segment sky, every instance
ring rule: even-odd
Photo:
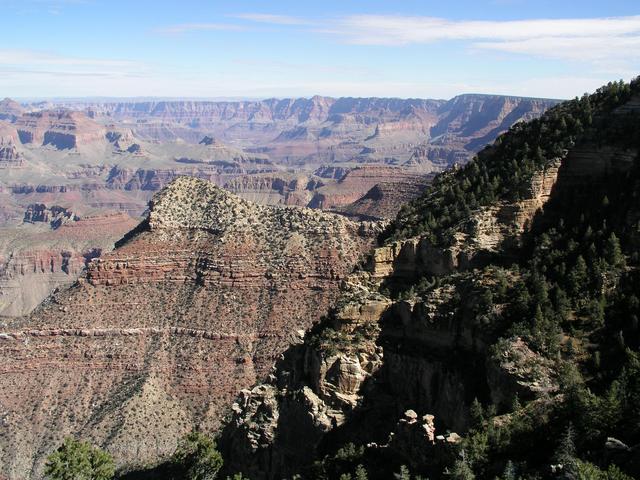
[[[640,74],[640,0],[386,0],[261,1],[147,0],[0,0],[0,97],[29,98],[77,97],[261,98],[323,95],[446,98],[465,93],[488,93],[571,99],[615,79],[629,80]]]

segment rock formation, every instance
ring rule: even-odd
[[[41,222],[50,224],[51,228],[56,229],[68,221],[78,221],[79,217],[65,207],[55,206],[48,207],[44,204],[33,204],[28,206],[24,216],[24,222],[32,223]]]
[[[317,96],[309,98],[235,102],[168,102],[110,103],[75,105],[90,108],[96,118],[121,121],[136,122],[135,133],[142,138],[163,141],[179,139],[214,147],[219,141],[240,140],[280,162],[290,162],[292,158],[305,163],[318,163],[353,160],[381,163],[390,161],[401,163],[409,160],[415,147],[433,138],[440,148],[438,169],[458,160],[466,161],[470,154],[508,128],[513,123],[538,116],[556,101],[513,97],[474,95],[461,95],[447,102],[440,100],[369,98],[334,98]],[[427,171],[428,164],[422,162],[421,169]]]
[[[470,393],[483,388],[497,405],[505,405],[517,394],[524,399],[534,399],[557,391],[557,381],[548,362],[535,353],[519,338],[502,348],[501,361],[485,363],[492,333],[477,326],[471,305],[464,300],[464,293],[493,281],[479,269],[494,255],[506,255],[518,245],[536,213],[545,205],[558,182],[560,159],[533,177],[527,197],[515,203],[503,202],[474,212],[459,231],[452,246],[442,249],[433,247],[426,239],[415,237],[375,248],[363,270],[353,273],[345,283],[335,308],[321,326],[307,334],[303,345],[290,348],[268,381],[243,392],[234,405],[234,415],[224,433],[223,444],[232,469],[240,470],[255,478],[278,478],[298,472],[321,454],[329,438],[364,442],[380,456],[394,456],[409,465],[424,469],[452,459],[453,451],[445,447],[460,440],[458,435],[435,436],[434,425],[463,432],[468,428]],[[392,300],[381,293],[380,286],[406,285],[437,276],[449,279],[418,299]],[[417,422],[418,415],[411,411],[409,420],[400,416],[402,411],[419,406],[424,423]],[[562,182],[571,177],[570,171],[564,168]]]
[[[21,142],[39,145],[51,145],[58,149],[73,149],[91,144],[102,140],[105,136],[105,129],[81,112],[65,111],[42,111],[26,113],[16,119],[15,123]]]
[[[24,113],[25,109],[17,102],[9,98],[5,98],[0,101],[0,120],[7,120],[11,122],[15,121],[16,119]]]
[[[640,85],[640,78],[627,87],[612,83],[592,97],[570,102],[539,121],[513,130],[466,168],[447,173],[394,223],[398,239],[374,249],[368,261],[346,278],[334,307],[320,324],[306,333],[303,343],[287,350],[267,380],[240,393],[221,440],[229,471],[241,471],[252,478],[271,479],[310,474],[340,461],[350,474],[362,460],[374,478],[389,478],[391,465],[408,465],[418,473],[448,477],[453,465],[467,469],[469,479],[475,470],[488,479],[498,475],[514,456],[528,472],[552,472],[568,478],[571,468],[620,468],[635,475],[639,466],[632,458],[637,449],[609,435],[616,428],[636,443],[639,427],[626,428],[630,416],[637,420],[635,397],[618,408],[620,381],[635,392],[639,376],[637,324],[619,327],[629,317],[612,309],[601,315],[580,313],[586,297],[576,291],[563,316],[555,318],[541,309],[550,303],[551,287],[561,298],[565,291],[548,279],[562,277],[567,264],[558,262],[574,255],[577,271],[585,258],[574,253],[574,247],[597,257],[591,301],[616,303],[626,288],[637,291],[638,203],[638,117],[633,114]],[[571,439],[571,465],[550,465],[558,450],[558,422],[571,434],[575,418],[583,422],[579,428],[592,436],[587,439]],[[604,380],[591,378],[603,348],[616,353],[609,364],[618,373],[602,383],[610,385],[602,394],[593,394],[588,386]],[[478,204],[469,179],[481,170],[496,177],[486,189],[500,192]],[[424,206],[447,209],[465,205],[451,223],[433,221]],[[538,163],[528,171],[512,160],[516,151],[526,164],[529,141],[538,148]],[[603,238],[610,235],[600,257],[592,240],[595,232],[587,219],[591,208],[598,210],[592,223]],[[617,111],[631,113],[616,123],[611,108],[633,89],[637,96]],[[591,122],[592,105],[597,105],[601,116],[577,142],[574,132],[583,133],[581,121]],[[555,123],[560,129],[551,142],[541,133]],[[573,333],[578,315],[590,334]],[[560,269],[544,277],[555,256]],[[616,341],[605,338],[619,328]],[[545,321],[553,326],[541,337]],[[619,247],[618,235],[624,236],[625,247]],[[579,359],[574,348],[582,342]],[[405,228],[414,220],[418,229]],[[582,118],[569,128],[567,121]],[[602,410],[591,407],[602,401]],[[603,234],[610,227],[618,233]],[[609,405],[606,395],[616,397]]]
[[[225,408],[238,393],[266,375],[277,356],[292,343],[300,342],[300,333],[311,326],[336,298],[339,284],[370,247],[379,229],[373,224],[359,224],[338,216],[307,209],[259,206],[228,193],[205,181],[181,176],[153,198],[148,218],[120,242],[118,249],[90,261],[87,272],[72,288],[59,290],[29,317],[8,323],[0,337],[3,361],[1,380],[0,409],[7,434],[0,438],[2,474],[11,479],[40,474],[44,457],[68,434],[78,434],[109,450],[123,469],[153,464],[171,455],[179,436],[196,426],[210,432],[219,426]]]

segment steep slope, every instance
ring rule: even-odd
[[[226,408],[239,391],[266,376],[276,357],[319,317],[336,298],[339,284],[369,247],[378,231],[374,224],[358,224],[339,216],[306,209],[259,206],[239,198],[205,181],[181,176],[153,198],[147,220],[125,237],[116,250],[90,262],[86,275],[70,288],[56,292],[29,317],[11,321],[0,335],[1,368],[0,411],[4,429],[0,441],[1,474],[11,479],[40,477],[44,457],[68,434],[84,437],[112,452],[120,469],[152,465],[173,453],[178,438],[196,425],[205,431],[216,431]]]
[[[240,394],[221,440],[230,471],[243,471],[252,478],[283,478],[299,472],[305,478],[339,478],[363,466],[370,478],[390,478],[404,463],[415,473],[433,478],[629,478],[640,474],[640,418],[637,407],[640,396],[639,276],[640,180],[640,78],[628,84],[612,83],[592,95],[554,107],[540,119],[514,127],[465,167],[438,176],[423,195],[402,210],[363,270],[351,274],[329,316],[305,336],[304,344],[289,348],[270,380]]]

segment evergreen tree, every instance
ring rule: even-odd
[[[221,455],[216,449],[215,442],[207,436],[199,432],[193,431],[181,439],[173,456],[173,463],[186,480],[211,480],[215,479],[223,464],[223,460]]]
[[[517,472],[515,466],[511,460],[508,460],[503,473],[503,480],[516,480],[517,478]]]
[[[575,435],[573,427],[570,423],[561,438],[555,454],[555,461],[563,466],[565,470],[569,471],[576,465],[576,458]]]
[[[411,477],[410,472],[407,466],[403,464],[400,468],[400,472],[394,474],[394,478],[397,480],[411,480]]]
[[[44,471],[45,477],[54,480],[108,480],[114,477],[115,465],[111,456],[107,453],[98,448],[92,446],[87,442],[79,441],[69,437],[65,439],[62,445],[53,453],[47,459]]]
[[[355,474],[355,480],[368,480],[368,475],[366,470],[362,464],[360,464],[356,467]]]
[[[450,473],[450,478],[453,480],[475,480],[475,475],[472,469],[467,460],[463,457],[463,458],[456,460]]]
[[[604,252],[605,258],[609,265],[616,267],[620,266],[623,262],[624,258],[618,237],[612,232],[607,240],[605,245]]]
[[[470,407],[469,412],[470,420],[470,424],[472,428],[477,428],[481,427],[484,421],[484,414],[482,406],[476,397],[473,401]]]

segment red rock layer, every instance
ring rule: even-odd
[[[64,112],[43,111],[24,114],[17,119],[15,124],[22,143],[32,143],[40,145],[52,145],[60,149],[74,148],[103,140],[106,132],[104,128],[81,112]]]
[[[208,183],[191,178],[180,178],[155,198],[146,230],[142,229],[118,249],[90,263],[86,278],[68,290],[59,292],[28,318],[15,323],[0,336],[0,356],[6,359],[0,379],[0,414],[10,419],[9,435],[0,438],[3,474],[13,479],[25,476],[28,471],[40,473],[44,457],[66,434],[80,434],[112,452],[120,466],[151,464],[171,453],[179,436],[195,425],[214,430],[234,395],[268,373],[278,355],[321,315],[335,299],[340,282],[371,245],[374,232],[344,218],[311,210],[257,206],[233,196]]]

